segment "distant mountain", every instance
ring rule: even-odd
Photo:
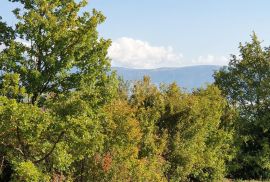
[[[218,70],[222,67],[221,66],[211,65],[203,65],[199,66],[192,66],[176,68],[169,68],[147,69],[133,69],[118,67],[113,67],[112,70],[116,70],[118,74],[124,78],[124,80],[135,81],[133,80],[138,80],[142,79],[144,75],[147,75],[151,77],[152,82],[156,84],[165,83],[169,83],[176,82],[179,86],[188,89],[186,90],[190,90],[193,88],[198,88],[205,85],[207,83],[213,83],[214,79],[213,78],[214,71]]]

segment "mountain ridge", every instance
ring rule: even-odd
[[[123,77],[124,80],[133,81],[137,80],[141,80],[145,75],[150,76],[151,79],[153,83],[158,85],[161,83],[170,84],[168,83],[176,82],[180,87],[185,88],[188,90],[190,90],[198,88],[204,86],[208,83],[213,83],[214,81],[213,75],[215,71],[219,70],[222,66],[216,65],[199,65],[195,66],[173,67],[166,67],[151,69],[138,69],[119,67],[112,67],[112,70],[117,72],[119,76]]]

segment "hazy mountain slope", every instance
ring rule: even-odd
[[[117,71],[118,75],[123,76],[124,79],[132,81],[142,79],[144,75],[146,75],[150,76],[152,81],[156,84],[163,83],[171,83],[175,81],[179,86],[189,89],[201,87],[207,83],[211,83],[214,81],[212,76],[215,70],[219,70],[220,66],[210,65],[205,65],[201,66],[194,66],[175,68],[170,68],[148,69],[133,69],[117,67],[113,67],[112,69]]]

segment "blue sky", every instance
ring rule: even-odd
[[[85,9],[87,12],[94,8],[102,11],[107,18],[106,22],[98,28],[102,37],[113,39],[113,44],[109,51],[109,55],[112,59],[113,66],[118,66],[138,68],[175,67],[190,65],[207,64],[214,64],[223,65],[227,63],[230,54],[237,54],[239,42],[249,41],[252,31],[256,32],[265,45],[270,45],[270,13],[269,9],[270,5],[270,0],[183,0],[90,0],[89,4]],[[15,20],[9,12],[12,8],[12,3],[6,1],[0,3],[0,15],[5,20],[12,24]]]

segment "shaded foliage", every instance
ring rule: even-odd
[[[252,41],[248,43],[242,44],[239,45],[240,52],[239,56],[232,55],[232,57],[229,66],[215,73],[215,83],[222,91],[230,103],[230,108],[236,108],[239,114],[236,120],[236,129],[237,133],[236,144],[238,147],[238,154],[231,164],[230,169],[231,176],[236,178],[253,179],[269,179],[270,175],[269,150],[269,103],[270,73],[269,48],[263,48],[255,33],[252,36]]]
[[[159,124],[160,128],[168,130],[169,135],[167,152],[165,154],[166,159],[170,162],[170,168],[167,173],[167,176],[173,180],[171,181],[184,181],[188,180],[203,181],[214,181],[222,179],[222,178],[226,172],[225,162],[231,158],[230,144],[233,136],[233,129],[226,130],[223,125],[221,120],[226,102],[222,96],[218,88],[214,86],[209,86],[205,89],[200,89],[195,91],[191,94],[183,93],[176,84],[172,84],[163,90],[165,97],[165,111],[160,120]]]

